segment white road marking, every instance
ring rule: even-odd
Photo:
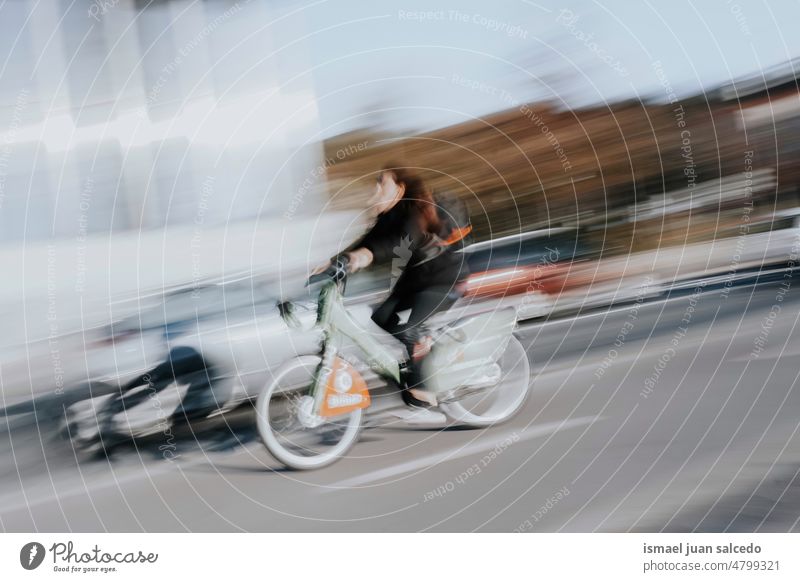
[[[75,476],[70,476],[70,480],[80,481],[80,485],[60,491],[54,495],[53,486],[48,483],[30,496],[30,488],[25,492],[29,494],[27,504],[24,499],[22,490],[18,490],[0,497],[0,515],[37,506],[41,504],[83,495],[90,496],[95,493],[108,488],[115,487],[128,483],[145,479],[149,481],[164,474],[178,471],[178,467],[183,469],[203,464],[208,462],[207,458],[174,462],[162,461],[156,466],[143,465],[136,467],[117,468],[110,476],[104,469],[98,474],[83,473],[86,485]]]
[[[491,439],[484,439],[466,446],[417,458],[404,463],[398,464],[332,483],[326,486],[322,485],[320,491],[327,493],[380,481],[387,478],[421,469],[489,450],[516,434],[520,434],[520,438],[514,444],[592,423],[602,418],[597,416],[588,416],[542,424],[525,429],[519,428],[491,435]]]

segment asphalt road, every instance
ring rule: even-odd
[[[533,391],[524,409],[511,423],[485,430],[410,430],[383,428],[366,429],[347,459],[317,472],[284,472],[255,438],[251,409],[239,410],[222,423],[164,435],[116,450],[110,459],[82,462],[46,421],[36,424],[30,416],[5,419],[0,426],[0,529],[7,531],[420,531],[800,531],[800,390],[795,389],[800,368],[799,330],[800,278],[722,290],[709,288],[652,301],[618,306],[563,320],[525,325],[520,334],[531,358]]]

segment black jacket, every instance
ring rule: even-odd
[[[465,257],[462,253],[452,252],[457,245],[447,246],[442,242],[450,233],[442,232],[432,235],[423,231],[421,227],[422,218],[416,205],[404,198],[386,213],[380,215],[372,228],[357,242],[349,250],[365,247],[372,252],[375,264],[391,263],[392,279],[396,281],[396,289],[410,292],[436,286],[452,287],[468,274]]]

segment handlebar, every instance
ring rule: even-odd
[[[310,276],[305,286],[308,286],[328,280],[338,282],[346,280],[348,274],[349,256],[345,254],[336,256],[331,262],[331,264],[325,271]]]
[[[321,282],[330,278],[326,271],[321,273],[315,274],[310,276],[305,285],[308,286]]]

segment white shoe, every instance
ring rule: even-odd
[[[391,411],[391,415],[402,420],[408,424],[418,426],[430,426],[446,424],[448,418],[442,413],[428,409],[408,407]]]
[[[433,393],[426,390],[418,389],[410,389],[408,392],[413,398],[426,404],[434,407],[438,405],[436,394]]]

